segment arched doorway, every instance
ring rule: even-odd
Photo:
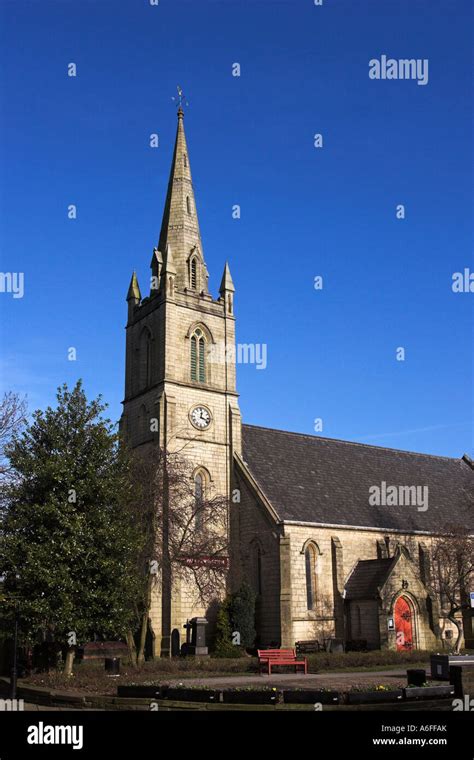
[[[395,604],[394,613],[396,637],[396,647],[398,651],[406,651],[415,648],[414,633],[414,609],[410,600],[404,596],[399,596]]]

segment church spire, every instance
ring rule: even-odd
[[[201,239],[196,207],[188,152],[184,128],[184,113],[180,105],[177,114],[178,120],[175,145],[167,191],[158,247],[161,252],[165,252],[169,244],[172,248],[174,263],[176,267],[176,285],[178,289],[187,289],[207,292],[206,270],[203,256]]]
[[[129,320],[133,315],[135,307],[139,305],[141,301],[141,294],[135,270],[132,275],[126,299],[128,304],[128,312]]]
[[[133,301],[137,303],[141,302],[141,295],[137,277],[135,270],[132,275],[126,299],[128,301]]]
[[[228,263],[226,261],[219,291],[222,297],[227,291],[234,292],[235,290]]]
[[[235,289],[229,268],[228,261],[225,265],[220,287],[219,292],[225,306],[225,310],[226,314],[233,314],[233,301]]]

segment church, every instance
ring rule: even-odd
[[[177,131],[158,244],[152,253],[149,295],[142,296],[135,272],[127,294],[125,393],[121,426],[133,448],[152,443],[185,452],[192,466],[196,491],[225,495],[229,501],[229,539],[228,590],[234,590],[246,579],[256,592],[256,625],[258,646],[294,647],[297,641],[318,641],[320,646],[361,642],[368,648],[431,649],[449,645],[454,626],[441,614],[441,605],[431,584],[433,569],[430,552],[433,538],[454,519],[471,531],[474,463],[467,455],[457,459],[398,450],[260,427],[242,423],[236,383],[234,285],[228,263],[224,265],[218,298],[210,294],[184,127],[184,116],[181,106],[177,113]],[[176,583],[172,593],[171,627],[181,638],[187,620],[210,612],[194,604],[192,591],[186,583]],[[154,588],[150,620],[155,655],[167,653],[161,618],[160,583]],[[465,613],[463,622],[465,642],[472,642],[472,617]],[[392,484],[413,498],[389,500]],[[230,360],[214,361],[218,346]],[[416,502],[417,488],[430,499]],[[158,430],[152,430],[149,419],[158,420]]]

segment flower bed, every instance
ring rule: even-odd
[[[167,686],[158,684],[154,685],[136,684],[130,684],[128,685],[119,685],[117,688],[117,696],[123,698],[148,698],[152,699],[165,698],[167,690]]]
[[[446,698],[455,696],[455,688],[451,685],[439,685],[437,686],[410,687],[404,688],[404,698],[407,700],[411,700],[422,699],[427,700],[435,698]]]
[[[357,704],[364,704],[391,703],[403,700],[403,689],[393,690],[386,690],[375,690],[363,692],[352,691],[347,694],[347,703],[352,705]]]
[[[180,701],[201,702],[217,702],[221,701],[220,697],[221,693],[220,690],[202,687],[168,687],[165,692],[165,699]]]
[[[359,689],[340,692],[328,689],[277,689],[279,688],[253,686],[237,688],[224,688],[218,689],[200,686],[188,686],[184,684],[175,686],[159,685],[131,685],[118,687],[117,693],[118,697],[161,699],[174,701],[237,704],[308,704],[337,705],[391,704],[407,700],[429,700],[454,696],[454,687],[442,685],[394,689],[381,685],[369,690]]]
[[[323,704],[338,704],[340,700],[340,694],[336,691],[325,690],[293,689],[285,689],[283,692],[283,699],[284,703],[293,704],[314,704],[318,703]]]
[[[244,688],[238,689],[226,690],[222,692],[223,702],[229,704],[276,704],[281,701],[281,692],[275,688],[267,688],[259,689]]]

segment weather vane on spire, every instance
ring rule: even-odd
[[[178,110],[182,110],[183,103],[185,106],[189,106],[189,104],[183,92],[182,88],[178,85],[177,88],[178,96],[173,96],[172,99],[177,105],[178,106]]]

